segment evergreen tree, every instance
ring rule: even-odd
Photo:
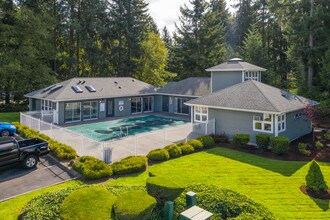
[[[164,28],[162,30],[162,36],[161,36],[163,41],[164,41],[166,48],[169,50],[170,47],[172,46],[173,42],[172,38],[166,26],[164,26]]]
[[[111,11],[110,14],[111,35],[112,47],[112,66],[115,76],[133,76],[138,67],[138,62],[141,50],[141,43],[145,39],[148,32],[154,29],[151,21],[152,19],[148,13],[147,4],[144,0],[112,0],[110,4]]]
[[[308,173],[306,176],[306,185],[307,189],[312,191],[316,193],[319,193],[326,192],[328,188],[324,179],[324,177],[320,168],[318,164],[315,160],[313,160],[310,165],[308,172]]]

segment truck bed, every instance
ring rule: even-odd
[[[46,141],[36,138],[32,138],[34,139],[30,139],[19,141],[18,140],[18,144],[19,148],[23,148],[28,146],[31,147],[31,146],[40,144],[47,143]]]

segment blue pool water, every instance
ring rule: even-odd
[[[142,133],[166,128],[172,126],[180,125],[188,122],[187,121],[168,118],[156,116],[143,116],[145,117],[127,118],[118,120],[103,122],[68,127],[68,131],[69,130],[73,132],[98,141],[104,141],[118,138],[123,137],[129,135],[134,135]]]

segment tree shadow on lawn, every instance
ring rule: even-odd
[[[315,198],[310,197],[319,207],[320,208],[324,211],[330,210],[329,209],[329,205],[330,201],[328,200],[317,199]]]
[[[205,151],[207,153],[225,157],[234,160],[238,161],[255,166],[274,172],[278,173],[284,176],[290,176],[292,175],[302,167],[306,165],[309,161],[291,161],[277,160],[266,158],[259,156],[230,149],[226,148],[218,147]]]

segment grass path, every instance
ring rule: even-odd
[[[6,113],[0,113],[0,122],[12,122],[19,121],[20,115],[20,113],[18,112],[10,112]]]
[[[273,160],[240,152],[225,148],[215,148],[210,150],[193,154],[151,166],[148,170],[157,175],[168,178],[186,185],[199,183],[210,184],[233,190],[245,195],[269,208],[278,219],[330,219],[330,212],[329,201],[324,201],[310,198],[299,191],[299,187],[305,183],[305,178],[308,168],[308,163],[304,162],[296,162]],[[0,219],[16,219],[20,211],[28,201],[41,193],[62,187],[78,185],[82,183],[76,181],[71,181],[65,184],[53,187],[31,193],[2,203],[0,203]],[[148,177],[148,171],[144,173],[120,178],[103,184],[116,185],[145,185],[146,178]],[[330,163],[320,163],[324,175],[326,180],[330,185]]]

